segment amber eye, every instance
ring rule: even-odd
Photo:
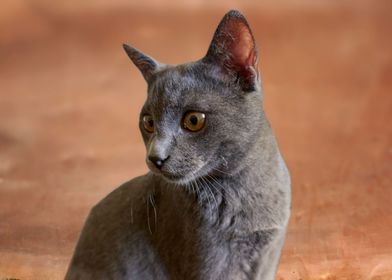
[[[192,132],[195,132],[200,130],[204,127],[205,123],[205,114],[200,112],[190,111],[185,114],[183,120],[183,127],[188,130]]]
[[[152,133],[154,132],[154,121],[151,115],[144,115],[143,118],[143,124],[144,128],[147,132]]]

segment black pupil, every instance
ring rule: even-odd
[[[194,115],[192,115],[189,120],[190,121],[192,125],[197,125],[198,122],[198,118]]]
[[[149,127],[153,127],[153,123],[154,124],[152,119],[151,119],[147,121],[149,122],[148,123]]]

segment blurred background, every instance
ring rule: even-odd
[[[240,9],[246,16],[254,32],[260,51],[260,65],[265,91],[265,106],[292,174],[293,184],[293,211],[278,276],[279,280],[336,279],[392,279],[392,1],[287,0],[243,1],[186,1],[132,0],[96,1],[2,0],[0,7],[0,278],[35,279],[62,279],[84,220],[90,208],[121,183],[147,171],[144,161],[145,150],[137,127],[138,114],[146,96],[146,86],[142,77],[123,52],[121,44],[127,42],[165,63],[174,64],[199,59],[205,54],[215,29],[222,16],[230,9]]]

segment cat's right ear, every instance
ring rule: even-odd
[[[159,63],[152,58],[144,54],[140,51],[126,44],[123,44],[123,47],[128,56],[140,71],[147,82],[149,82],[149,81],[151,77],[157,70],[159,66]]]
[[[243,15],[239,11],[231,10],[224,16],[216,30],[206,56],[204,60],[220,65],[231,77],[236,79],[245,91],[252,91],[255,89],[258,77],[258,72],[257,68],[258,60],[258,54],[254,37],[248,23]]]

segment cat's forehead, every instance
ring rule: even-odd
[[[148,96],[148,101],[152,105],[156,104],[162,106],[173,106],[180,107],[190,103],[201,103],[214,102],[220,99],[219,96],[225,95],[229,94],[227,85],[219,76],[214,73],[214,70],[206,66],[195,63],[187,64],[169,67],[157,73],[153,80],[149,85]]]
[[[156,74],[155,78],[150,86],[150,92],[155,95],[162,95],[160,94],[169,95],[167,94],[174,95],[179,94],[182,92],[187,91],[198,88],[203,87],[203,83],[198,81],[198,77],[193,73],[189,67],[183,66],[179,66],[175,67],[169,67],[163,70]]]

